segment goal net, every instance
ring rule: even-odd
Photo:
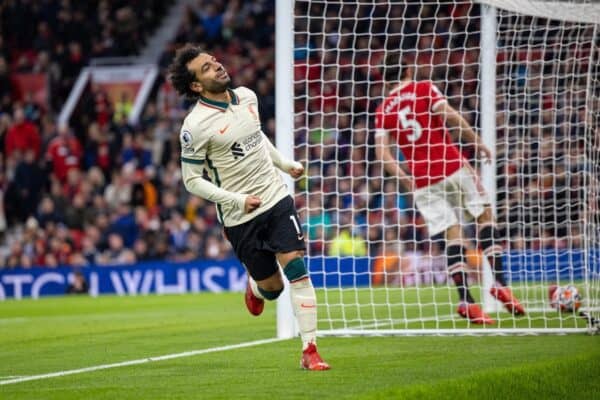
[[[600,306],[600,64],[599,41],[600,7],[592,1],[483,0],[479,1],[374,1],[296,0],[293,4],[294,63],[293,76],[294,156],[307,166],[307,177],[295,183],[296,201],[306,231],[308,266],[319,297],[319,334],[479,334],[576,332],[591,330],[589,320],[574,312],[559,312],[549,304],[549,286],[575,285],[583,300],[579,311],[597,317]],[[439,235],[431,237],[413,198],[376,160],[374,141],[374,112],[385,97],[382,69],[387,52],[399,51],[404,62],[414,67],[416,79],[432,81],[449,102],[470,123],[495,155],[491,165],[483,165],[467,145],[459,148],[482,180],[491,201],[497,222],[508,284],[527,310],[526,316],[514,317],[488,294],[492,280],[489,264],[477,245],[475,224],[457,209],[465,237],[471,238],[467,253],[469,286],[476,300],[497,323],[493,325],[478,326],[457,315],[458,293],[447,272],[444,239]],[[403,154],[393,143],[390,148],[401,162]]]

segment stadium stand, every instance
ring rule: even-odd
[[[138,126],[130,126],[125,119],[127,104],[111,104],[104,92],[96,91],[87,96],[78,119],[69,126],[58,126],[56,116],[79,71],[92,58],[136,55],[173,1],[107,1],[75,2],[14,0],[0,4],[0,13],[3,28],[0,37],[0,135],[2,146],[0,162],[0,190],[2,194],[0,267],[117,264],[156,259],[183,261],[200,258],[223,259],[232,255],[229,245],[221,239],[215,209],[200,199],[186,195],[180,180],[178,130],[187,105],[177,98],[164,77],[165,68],[176,48],[190,40],[221,57],[227,56],[227,63],[236,78],[235,85],[251,85],[263,96],[262,113],[265,130],[272,134],[274,123],[274,74],[273,63],[274,27],[274,2],[266,1],[245,5],[240,1],[223,2],[219,7],[191,1],[176,37],[166,48],[160,63],[163,74]],[[51,101],[45,105],[16,91],[15,76],[19,72],[48,74]],[[31,25],[28,30],[11,28],[15,22],[25,20]]]
[[[165,79],[165,70],[177,48],[187,42],[194,42],[224,61],[234,79],[234,86],[249,86],[259,94],[263,130],[273,138],[275,122],[274,76],[274,1],[255,1],[250,5],[239,0],[216,2],[197,1],[188,6],[174,40],[168,44],[160,60],[161,75],[138,126],[129,125],[123,115],[127,113],[127,98],[120,104],[111,104],[101,90],[87,97],[80,119],[71,126],[58,126],[55,118],[81,68],[93,57],[134,55],[139,52],[172,1],[93,1],[87,2],[10,0],[0,4],[0,136],[3,150],[0,154],[0,233],[0,267],[111,264],[157,259],[184,261],[196,259],[224,259],[233,256],[228,243],[222,240],[214,206],[185,192],[180,180],[178,130],[188,104],[179,99]],[[331,236],[330,224],[352,226],[350,234],[357,237],[360,255],[376,256],[382,253],[377,245],[366,245],[383,239],[382,223],[400,228],[400,238],[417,254],[441,255],[441,249],[426,239],[425,225],[413,206],[409,195],[396,192],[396,185],[375,178],[381,173],[360,160],[374,160],[373,153],[364,158],[365,146],[352,146],[350,131],[357,144],[372,140],[366,112],[373,112],[380,98],[372,97],[380,83],[377,69],[367,65],[378,61],[366,53],[363,67],[354,68],[345,57],[345,51],[357,46],[385,48],[383,43],[352,43],[343,38],[326,54],[341,65],[337,71],[323,62],[295,63],[295,74],[316,82],[320,79],[354,80],[354,85],[341,86],[342,94],[321,84],[296,87],[296,142],[309,144],[308,177],[300,186],[313,192],[321,189],[326,196],[297,196],[297,204],[311,236],[310,255],[355,253],[355,246],[345,251],[343,240]],[[448,35],[443,23],[436,25],[437,37],[415,34],[420,30],[431,31],[434,7],[405,11],[419,13],[424,25],[406,24],[404,34],[390,37],[387,46],[413,49],[413,58],[424,68],[450,50],[454,80],[423,70],[423,75],[436,78],[454,106],[461,109],[470,123],[478,127],[476,96],[478,18],[465,18],[461,34]],[[49,100],[45,104],[18,90],[18,73],[44,74],[49,83]],[[564,180],[545,180],[543,174],[531,180],[535,187],[543,186],[542,193],[565,193],[578,187],[566,187]],[[527,211],[522,192],[499,199],[504,209]],[[528,167],[527,157],[515,158],[506,178],[509,182]],[[547,231],[536,246],[560,246],[561,232]],[[463,6],[447,6],[441,12],[458,16],[477,12]],[[295,51],[300,61],[315,45],[297,40]],[[349,206],[366,210],[355,218],[342,211]],[[309,206],[311,210],[323,208],[325,212],[310,216],[306,202],[326,202]],[[511,214],[501,214],[501,223],[510,230]],[[347,18],[334,28],[341,32],[355,28],[342,26],[352,20]],[[369,206],[385,205],[385,212],[368,212]],[[316,33],[324,31],[316,19],[309,28]],[[322,117],[332,129],[315,129]],[[366,22],[371,10],[365,7],[359,9]],[[530,152],[550,151],[533,143]],[[330,143],[338,146],[310,146],[312,137],[315,143]],[[308,154],[300,146],[296,159]],[[335,176],[348,176],[336,186]],[[27,26],[14,27],[18,21],[26,21]],[[513,244],[529,246],[534,242]]]

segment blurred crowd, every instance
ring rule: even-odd
[[[62,0],[5,0],[0,3],[0,79],[3,83],[0,89],[1,111],[11,113],[11,101],[10,74],[17,72],[48,73],[50,100],[53,111],[59,111],[82,67],[86,66],[91,58],[106,57],[116,57],[136,55],[143,47],[147,38],[151,34],[174,1],[138,0],[133,1],[121,0],[104,0],[84,1]]]
[[[51,13],[53,23],[35,23],[34,35],[23,38],[3,28],[0,38],[0,96],[3,100],[0,117],[0,132],[4,146],[1,156],[0,187],[5,201],[1,218],[0,266],[110,265],[155,259],[182,260],[230,258],[234,254],[222,236],[213,205],[186,193],[180,178],[178,130],[189,105],[179,98],[165,79],[165,71],[178,47],[192,41],[213,54],[228,68],[234,86],[248,86],[258,93],[263,130],[272,139],[275,131],[274,1],[195,1],[186,10],[175,39],[169,43],[159,63],[162,72],[139,124],[131,127],[123,111],[95,87],[81,103],[71,126],[56,126],[56,109],[45,110],[28,100],[10,101],[10,82],[6,76],[20,64],[21,55],[1,50],[9,48],[28,49],[17,53],[34,54],[33,66],[44,52],[60,76],[72,79],[62,90],[63,100],[79,69],[90,56],[135,54],[143,40],[118,40],[118,16],[141,10],[120,1],[68,2],[14,0],[0,6],[3,21],[33,3],[26,12]],[[423,220],[408,193],[375,162],[372,114],[384,95],[380,67],[387,50],[403,49],[405,61],[417,66],[418,78],[431,79],[474,127],[479,127],[479,7],[468,2],[424,5],[410,4],[317,2],[295,1],[294,92],[295,157],[307,165],[307,176],[297,182],[295,199],[308,237],[308,255],[373,256],[375,271],[397,270],[412,278],[396,284],[445,281],[443,240],[429,237]],[[537,82],[549,71],[525,67],[520,52],[510,52],[508,35],[503,51],[507,80],[498,84],[498,218],[507,245],[514,249],[576,247],[581,245],[583,180],[587,170],[580,140],[586,115],[584,108],[565,94],[561,104],[552,102],[555,87],[565,87],[568,94],[579,88],[584,79]],[[156,25],[160,2],[147,1],[153,12],[136,20],[136,32],[147,35]],[[67,36],[64,20],[76,21],[93,13],[95,25],[86,26],[91,35]],[[71,66],[68,55],[82,37],[80,63]],[[583,72],[585,55],[564,55]],[[541,61],[563,56],[560,50],[542,55]],[[47,30],[54,40],[42,48]],[[463,149],[466,158],[474,158],[467,147]],[[528,97],[517,97],[529,86]],[[473,265],[478,265],[474,242]],[[467,222],[467,231],[472,234],[474,227]]]
[[[11,98],[10,74],[20,56],[6,57],[5,80],[0,79],[1,98],[8,98],[0,116],[0,137],[2,141],[0,164],[0,191],[3,205],[0,209],[0,267],[115,265],[147,260],[187,261],[200,258],[225,259],[233,256],[230,246],[223,240],[215,208],[203,200],[187,194],[181,182],[179,136],[180,125],[189,105],[181,100],[166,81],[166,68],[178,47],[188,42],[196,43],[224,61],[233,77],[235,86],[246,85],[256,90],[261,99],[261,115],[266,133],[274,132],[274,1],[253,2],[231,1],[217,5],[210,1],[197,1],[187,8],[176,37],[166,48],[160,62],[161,76],[138,124],[132,127],[127,120],[127,104],[111,104],[106,94],[96,87],[91,87],[78,106],[69,126],[56,124],[57,107],[45,110],[33,102]],[[3,21],[26,12],[42,25],[46,25],[55,41],[46,49],[35,49],[42,33],[24,38],[11,36],[8,29],[1,31],[4,42],[24,53],[38,55],[45,51],[60,74],[62,83],[67,75],[74,79],[90,57],[134,55],[143,44],[143,33],[152,31],[170,2],[138,1],[134,4],[125,1],[59,2],[23,0],[4,2],[0,8]],[[61,63],[61,42],[68,48],[77,47],[85,52],[77,66],[64,67]],[[136,36],[128,36],[120,41],[117,31],[126,27],[118,21],[118,16],[134,12]],[[66,36],[64,25],[77,32],[70,20],[82,20],[89,21],[89,35]],[[44,23],[46,14],[51,14],[58,24]]]

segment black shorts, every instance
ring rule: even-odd
[[[292,197],[287,195],[273,207],[244,224],[224,228],[225,234],[232,246],[237,256],[244,265],[252,278],[256,280],[263,280],[273,275],[278,269],[275,254],[289,252],[297,250],[305,250],[304,236],[302,230]]]

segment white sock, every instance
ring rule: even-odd
[[[316,343],[317,318],[316,299],[316,294],[310,278],[304,278],[294,282],[290,282],[290,290],[293,309],[298,325],[303,345],[303,351],[311,343]]]
[[[249,284],[250,282],[250,287],[252,292],[256,297],[260,299],[264,299],[264,297],[260,292],[258,288],[258,286],[255,280],[249,276],[248,275]]]

